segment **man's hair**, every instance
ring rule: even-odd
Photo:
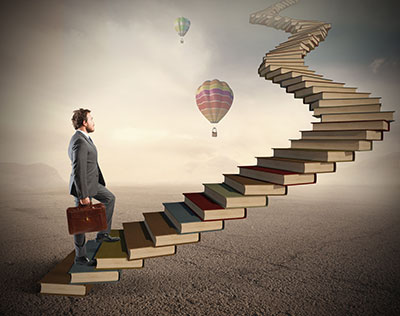
[[[72,123],[75,129],[75,130],[83,126],[83,122],[87,120],[87,114],[91,112],[89,109],[85,109],[81,108],[77,110],[74,110],[73,112]]]

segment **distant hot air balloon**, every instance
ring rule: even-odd
[[[180,42],[183,43],[183,36],[186,34],[190,27],[190,21],[186,18],[182,17],[178,17],[175,21],[174,25],[175,27],[175,29],[181,37]]]
[[[215,79],[211,81],[207,80],[197,89],[196,96],[196,102],[198,107],[201,112],[210,122],[215,124],[219,122],[226,114],[229,110],[233,101],[233,93],[229,85],[225,82]],[[212,132],[212,136],[215,137],[217,136],[217,132],[216,127],[213,127]]]

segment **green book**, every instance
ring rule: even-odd
[[[96,253],[95,258],[97,261],[96,270],[101,269],[124,269],[143,268],[143,259],[133,260],[128,260],[128,256],[125,238],[123,230],[111,230],[110,235],[113,237],[119,237],[121,241],[115,242],[103,242]]]
[[[120,270],[96,270],[95,266],[82,265],[74,263],[69,271],[70,276],[71,274],[71,279],[70,283],[74,284],[85,283],[93,283],[112,282],[119,281],[120,277]],[[86,244],[87,257],[92,260],[101,244],[96,242],[95,240],[89,240]]]

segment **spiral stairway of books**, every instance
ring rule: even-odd
[[[313,123],[313,130],[301,131],[301,139],[291,140],[291,148],[273,148],[273,157],[258,157],[256,166],[239,166],[239,174],[225,174],[223,183],[204,184],[204,192],[184,193],[184,202],[164,203],[164,212],[143,213],[144,221],[123,223],[123,230],[112,230],[112,235],[121,237],[121,242],[97,244],[94,240],[87,243],[88,255],[97,259],[97,267],[84,267],[73,264],[74,252],[72,252],[40,281],[42,294],[77,295],[86,295],[94,283],[119,281],[121,269],[142,268],[145,259],[176,254],[177,245],[200,242],[200,233],[223,230],[225,220],[244,219],[248,208],[267,206],[269,196],[286,195],[288,186],[315,183],[317,173],[335,173],[336,163],[355,160],[355,151],[372,151],[372,142],[382,140],[384,132],[388,132],[395,111],[381,111],[380,98],[371,96],[366,92],[358,92],[357,88],[345,86],[345,83],[336,82],[317,73],[304,64],[304,57],[325,39],[332,25],[317,21],[301,20],[280,16],[280,11],[296,3],[299,0],[282,0],[263,10],[250,15],[250,23],[272,27],[292,34],[286,42],[280,44],[266,54],[258,70],[259,75],[286,89],[287,93],[293,93],[295,98],[302,98],[316,117],[321,121]]]

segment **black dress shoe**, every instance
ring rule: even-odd
[[[82,257],[75,257],[74,261],[76,264],[83,265],[92,266],[96,266],[97,262],[97,260],[96,259],[92,259],[90,260],[89,258],[85,256],[80,256]]]
[[[110,242],[116,242],[120,240],[120,238],[118,237],[113,237],[108,234],[108,233],[104,233],[106,234],[98,235],[96,238],[96,242],[103,242],[101,241]]]

